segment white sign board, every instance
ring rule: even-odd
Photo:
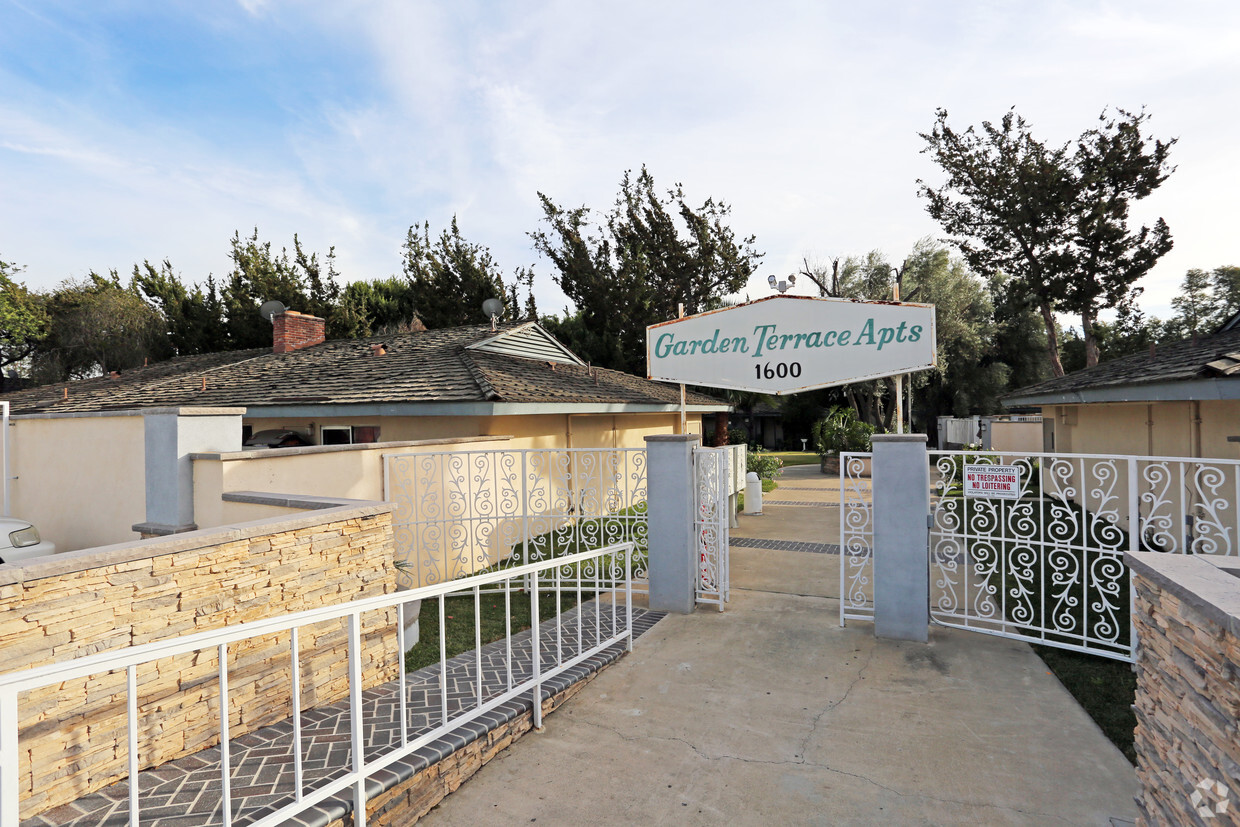
[[[647,328],[647,365],[650,379],[779,395],[903,374],[936,366],[934,306],[921,304],[846,300],[779,295],[737,306],[662,323]]]
[[[1008,466],[985,464],[969,464],[964,466],[964,496],[969,497],[998,498],[1005,499],[1018,499],[1020,495],[1019,468],[1014,466]]]

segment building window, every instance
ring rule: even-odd
[[[329,426],[325,425],[320,427],[320,443],[323,445],[346,445],[352,443],[351,434],[351,428],[348,426]]]
[[[320,441],[322,445],[340,445],[370,443],[378,442],[380,428],[376,426],[351,426],[325,425],[320,427]]]

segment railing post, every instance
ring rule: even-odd
[[[694,610],[698,562],[695,558],[694,523],[695,485],[691,453],[700,440],[697,434],[665,434],[645,437],[647,449],[647,491],[649,606],[651,610],[688,614]]]
[[[541,675],[541,647],[539,593],[538,572],[533,572],[532,577],[532,586],[530,590],[531,610],[531,649],[533,682],[532,699],[532,725],[535,730],[541,731],[543,727],[542,722],[541,693],[542,688]],[[579,611],[579,625],[581,623]]]
[[[886,434],[873,436],[872,480],[874,531],[874,581],[875,633],[877,637],[924,642],[928,640],[929,610],[929,521],[930,509],[928,459],[925,434]]]
[[[362,686],[361,618],[359,612],[352,612],[347,616],[348,647],[349,723],[350,731],[352,770],[356,777],[353,783],[353,795],[354,809],[352,823],[358,827],[366,827],[366,778],[362,771],[365,764]]]

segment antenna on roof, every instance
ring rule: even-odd
[[[281,302],[277,300],[269,300],[261,305],[259,309],[260,315],[269,322],[273,322],[274,316],[285,312],[286,306]]]
[[[491,321],[492,332],[496,332],[498,318],[502,315],[504,308],[503,302],[495,298],[490,298],[485,300],[482,306],[483,311]]]

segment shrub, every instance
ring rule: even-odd
[[[760,479],[772,481],[783,471],[783,459],[765,452],[761,447],[747,451],[747,471],[757,473]]]
[[[855,412],[851,408],[838,406],[832,408],[824,418],[813,424],[811,432],[815,449],[820,456],[843,451],[869,451],[871,446],[870,438],[875,431],[875,427],[857,419]]]
[[[728,444],[739,445],[745,445],[748,441],[748,433],[742,428],[731,427],[727,429]]]

